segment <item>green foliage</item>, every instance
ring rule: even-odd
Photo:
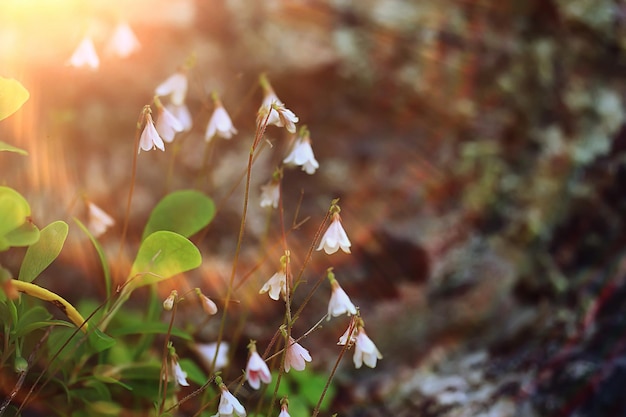
[[[19,109],[29,98],[29,92],[20,82],[14,79],[0,77],[0,121],[8,117]]]
[[[159,282],[200,266],[201,262],[201,255],[196,246],[187,239],[179,234],[168,231],[156,231],[143,240],[131,269],[124,291],[128,293],[139,287]]]
[[[175,232],[185,237],[189,237],[196,233],[211,222],[215,214],[215,206],[212,199],[197,191],[193,190],[184,190],[171,193],[162,199],[153,210],[149,218],[143,233],[142,239],[157,231],[162,230]]]
[[[68,233],[69,227],[64,221],[58,221],[50,224],[40,231],[40,237],[38,241],[28,247],[21,266],[19,274],[19,279],[30,283],[57,258],[63,246]]]
[[[28,155],[28,152],[24,150],[11,145],[6,143],[2,141],[0,141],[0,152],[3,151],[12,152],[17,153],[23,155]]]
[[[28,203],[21,194],[9,187],[0,186],[0,220],[0,252],[14,246],[27,246],[36,242],[39,238],[39,230],[28,219],[31,213],[30,207]]]

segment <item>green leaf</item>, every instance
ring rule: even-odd
[[[20,82],[14,79],[0,77],[0,120],[7,118],[9,116],[18,110],[29,98],[29,93]]]
[[[201,264],[201,256],[199,250],[186,238],[176,233],[168,231],[157,231],[149,236],[142,242],[123,291],[128,294],[133,290],[142,286],[162,281],[180,273],[196,268]]]
[[[195,362],[187,358],[179,360],[180,367],[187,373],[187,378],[191,381],[201,386],[207,382],[208,378],[205,373],[201,368],[197,366]]]
[[[88,338],[89,342],[89,346],[93,349],[94,352],[100,352],[108,349],[115,344],[115,339],[114,339],[98,329],[96,327],[94,331],[90,331]]]
[[[33,244],[37,242],[40,236],[40,231],[34,224],[29,221],[27,221],[20,226],[8,233],[4,237],[4,242],[10,247],[15,247],[28,246]]]
[[[0,236],[3,236],[15,229],[24,223],[31,212],[30,207],[28,203],[21,194],[9,187],[0,186]]]
[[[24,150],[11,145],[6,143],[2,141],[0,141],[0,151],[5,151],[17,153],[23,155],[28,155],[28,152]]]
[[[215,206],[212,200],[202,193],[194,190],[184,190],[171,193],[162,199],[153,210],[146,225],[142,238],[142,240],[154,232],[161,230],[173,231],[185,237],[189,237],[197,232],[210,223],[215,214]]]
[[[106,292],[107,296],[111,296],[112,283],[111,279],[109,266],[107,261],[106,256],[102,247],[98,241],[91,233],[88,229],[81,221],[74,217],[74,220],[84,233],[88,236],[96,251],[103,269],[105,285]]]
[[[63,246],[67,236],[69,227],[64,221],[57,221],[50,224],[41,230],[39,240],[28,248],[24,257],[20,270],[18,279],[27,282],[31,282],[57,258]]]

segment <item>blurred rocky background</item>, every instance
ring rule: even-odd
[[[195,126],[177,145],[140,155],[128,248],[131,257],[150,209],[169,189],[200,188],[220,203],[219,219],[199,242],[207,264],[189,279],[223,293],[235,245],[242,202],[242,187],[229,194],[243,173],[261,98],[256,78],[265,71],[282,101],[308,125],[320,169],[313,177],[294,169],[286,172],[284,194],[288,225],[297,206],[300,219],[312,216],[291,239],[292,251],[300,262],[332,198],[340,197],[344,224],[353,242],[354,255],[315,256],[310,273],[313,278],[330,266],[365,318],[368,332],[385,357],[375,369],[354,371],[348,359],[335,378],[338,391],[332,409],[344,416],[626,416],[626,304],[626,132],[624,125],[626,2],[619,0],[421,0],[306,0],[19,1],[6,0],[0,7],[0,74],[22,80],[32,96],[23,109],[0,126],[2,140],[29,150],[29,157],[0,154],[0,181],[17,188],[32,202],[34,222],[41,225],[57,219],[86,218],[80,195],[85,195],[121,221],[102,240],[111,251],[117,248],[132,165],[135,123],[143,105],[150,102],[156,86],[191,58],[189,103]],[[45,282],[72,299],[101,295],[97,258],[76,229],[52,273],[64,275]],[[90,33],[98,50],[118,20],[128,21],[142,44],[141,51],[123,60],[104,56],[97,72],[64,65],[83,35]],[[250,214],[241,270],[251,269],[260,257],[254,246],[264,238],[266,212],[258,209],[258,187],[268,180],[281,155],[274,150],[264,153],[254,167]],[[232,141],[218,141],[209,156],[205,151],[204,130],[212,109],[208,94],[217,90],[240,132]],[[314,357],[331,357],[317,369],[331,368],[337,350],[312,336],[306,340]],[[250,280],[252,296],[277,266],[280,249],[268,249],[270,264]],[[285,148],[284,132],[270,127],[266,136],[278,151]],[[76,281],[95,274],[93,287],[76,289]],[[262,300],[255,310],[267,316],[270,304]],[[326,299],[312,305],[324,314]],[[258,324],[250,323],[248,333],[259,332]]]

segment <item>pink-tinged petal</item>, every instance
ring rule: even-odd
[[[300,344],[296,343],[293,338],[290,338],[290,345],[287,349],[284,366],[285,371],[288,372],[292,368],[297,371],[301,371],[305,369],[306,362],[311,362],[312,359],[307,349],[303,348]]]

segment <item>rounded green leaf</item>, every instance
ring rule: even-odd
[[[15,229],[24,223],[31,212],[30,207],[28,203],[23,196],[13,189],[8,187],[0,186],[0,236],[4,236],[9,232]]]
[[[69,227],[64,221],[58,221],[50,224],[40,231],[40,235],[39,240],[28,248],[24,257],[20,270],[18,279],[27,282],[31,282],[57,258],[63,246],[67,236]]]
[[[201,255],[196,246],[185,237],[170,231],[157,231],[145,238],[140,247],[129,276],[125,290],[127,293],[138,287],[162,281],[180,273],[196,268],[201,264]]]
[[[215,214],[215,206],[212,199],[200,192],[193,190],[183,190],[173,192],[162,199],[153,210],[149,218],[143,234],[143,240],[155,231],[164,230],[172,231],[186,237],[190,237],[197,232],[210,223]]]
[[[20,82],[14,79],[0,77],[0,120],[4,119],[18,110],[29,98],[29,92]]]

